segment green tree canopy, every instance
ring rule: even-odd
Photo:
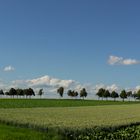
[[[102,99],[103,99],[105,91],[105,89],[101,88],[100,88],[96,94],[99,98],[102,97]]]
[[[12,87],[9,91],[9,95],[15,97],[13,96],[18,94],[17,93],[15,89],[13,88]]]
[[[127,98],[127,94],[125,90],[122,90],[120,94],[120,96],[123,100],[124,102],[124,98],[125,100]]]
[[[80,97],[83,97],[84,100],[84,97],[87,97],[87,93],[88,94],[85,88],[83,88],[80,92]]]
[[[61,96],[59,97],[63,97],[64,89],[64,87],[59,87],[57,90],[57,93]]]
[[[3,90],[0,90],[0,95],[4,95],[4,94]]]
[[[115,102],[116,98],[120,97],[119,96],[117,92],[113,91],[112,90],[111,97],[115,99],[114,100]]]
[[[40,89],[38,93],[38,94],[40,97],[40,99],[43,94],[44,94],[43,89]]]
[[[110,98],[110,94],[109,90],[105,90],[103,95],[105,99],[106,97],[106,100],[109,96]]]

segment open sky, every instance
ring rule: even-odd
[[[130,88],[140,85],[140,13],[140,1],[138,0],[134,1],[130,0],[84,0],[16,0],[0,0],[0,76],[1,82],[9,82],[17,80],[23,80],[40,78],[47,75],[55,78],[68,80],[70,79],[86,84],[94,84],[92,85],[100,84],[111,85],[115,84],[125,88],[132,87]]]

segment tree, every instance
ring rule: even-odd
[[[110,94],[109,90],[105,90],[103,95],[104,97],[105,99],[106,97],[106,101],[109,96],[110,98]]]
[[[78,92],[76,91],[68,90],[67,95],[71,97],[77,97],[78,96]]]
[[[9,96],[9,92],[5,92],[5,95],[8,96]]]
[[[35,96],[34,90],[31,88],[29,88],[28,91],[28,97],[29,95],[31,99],[31,96]]]
[[[135,100],[136,102],[137,96],[137,92],[134,92],[132,95],[132,96]]]
[[[130,101],[130,97],[132,97],[132,91],[128,91],[127,93],[127,97],[129,97],[129,101]]]
[[[57,93],[61,96],[59,97],[63,97],[64,89],[65,88],[61,87],[57,89]]]
[[[26,97],[27,99],[28,93],[28,89],[24,89],[23,92],[23,93]]]
[[[0,90],[0,95],[4,95],[4,94],[3,90]]]
[[[78,96],[78,92],[76,90],[74,93],[74,97],[77,97]]]
[[[140,88],[137,92],[137,99],[140,100]]]
[[[40,97],[40,99],[43,94],[44,94],[43,89],[40,89],[38,93],[38,94]]]
[[[102,97],[102,101],[104,96],[105,90],[106,89],[101,88],[100,88],[96,94],[98,97],[98,98]]]
[[[80,92],[80,97],[83,97],[84,100],[84,97],[88,97],[87,96],[88,93],[87,93],[85,88],[83,88]]]
[[[72,97],[72,90],[68,90],[67,95],[71,97]]]
[[[34,90],[31,88],[27,89],[25,89],[24,88],[23,93],[26,97],[27,99],[28,95],[31,99],[31,96],[35,96]]]
[[[21,96],[19,97],[24,96],[24,94],[23,89],[18,89],[20,88],[16,89],[17,95],[17,96]]]
[[[119,96],[117,92],[113,91],[112,90],[111,97],[115,99],[114,100],[115,102],[116,98],[120,97]]]
[[[13,96],[18,94],[17,93],[15,89],[13,88],[12,87],[9,91],[9,95],[15,97]]]
[[[124,99],[128,98],[127,97],[127,94],[125,90],[122,90],[120,94],[120,96],[123,100],[124,103]]]

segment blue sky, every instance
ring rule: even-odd
[[[60,79],[72,79],[84,83],[100,84],[101,83],[108,85],[115,84],[125,87],[134,87],[140,84],[140,63],[139,65],[140,55],[139,56],[140,48],[140,19],[139,17],[140,13],[139,4],[140,6],[140,1],[136,0],[135,1],[129,0],[119,0],[115,1],[111,0],[69,0],[23,0],[1,0],[0,3],[0,68],[0,79],[7,82],[9,81],[21,79],[32,79],[47,75],[59,78]],[[139,63],[127,65],[123,63],[111,65],[107,62],[110,56],[112,56],[128,60],[129,59],[135,59]],[[6,73],[3,69],[9,65],[15,69]]]

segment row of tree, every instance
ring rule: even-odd
[[[138,90],[138,91],[133,93],[132,91],[128,91],[124,90],[121,91],[120,94],[115,91],[109,92],[110,91],[103,88],[100,88],[96,94],[100,100],[101,97],[103,101],[103,98],[106,98],[106,101],[109,97],[114,98],[114,102],[116,99],[116,98],[120,98],[118,97],[122,98],[123,102],[126,98],[129,98],[130,101],[130,98],[134,98],[135,100],[138,99],[140,100],[140,90]]]
[[[0,90],[0,95],[4,95],[9,96],[14,98],[16,96],[17,97],[21,97],[25,96],[27,99],[27,97],[31,98],[31,96],[35,96],[35,93],[33,89],[31,88],[25,89],[21,89],[17,88],[19,89],[12,88],[7,92],[8,91],[4,92],[3,90]],[[38,95],[42,96],[43,92],[43,89],[40,89],[38,93]]]
[[[100,97],[103,101],[104,97],[107,101],[108,98],[113,98],[114,100],[114,102],[117,98],[121,97],[123,101],[127,98],[129,98],[130,101],[130,98],[134,98],[135,100],[138,99],[140,100],[140,90],[137,90],[139,91],[133,93],[132,91],[128,91],[124,90],[121,91],[120,94],[115,91],[110,92],[110,91],[103,88],[100,88],[96,94],[100,100]],[[22,89],[18,88],[18,89],[11,88],[8,92],[4,92],[3,90],[0,90],[0,95],[4,95],[9,96],[14,98],[16,95],[17,99],[19,97],[24,97],[29,98],[27,97],[31,98],[31,96],[35,96],[35,93],[33,89],[32,88]],[[83,88],[83,90],[82,88],[78,94],[78,92],[73,90],[69,90],[67,91],[67,95],[70,97],[75,98],[79,96],[84,99],[88,94],[85,88]],[[64,87],[59,87],[57,90],[57,93],[61,96],[59,97],[63,97],[64,91]],[[40,99],[43,94],[44,94],[43,89],[40,89],[37,95],[41,96],[40,97]]]
[[[73,97],[78,97],[76,96],[80,95],[80,97],[84,99],[86,97],[87,97],[88,94],[85,88],[82,89],[82,91],[81,89],[79,94],[78,92],[73,90],[72,92],[72,90],[68,90],[67,93],[68,96]],[[64,87],[61,87],[57,89],[57,93],[61,96],[59,97],[63,97],[64,91]]]
[[[31,96],[35,96],[35,93],[33,89],[31,88],[25,89],[17,88],[19,89],[11,88],[10,90],[5,92],[2,90],[0,90],[0,95],[4,95],[9,96],[14,98],[16,95],[17,99],[19,97],[27,97],[25,98],[30,97],[31,99]],[[80,92],[79,94],[77,91],[68,90],[67,95],[71,97],[77,97],[79,95],[81,95],[79,96],[83,98],[88,96],[86,95],[88,94],[85,88],[83,88]],[[60,87],[57,89],[57,93],[59,93],[60,97],[63,97],[64,91],[64,87]],[[40,97],[44,94],[43,89],[40,89],[37,95],[41,96],[39,97],[42,98]]]

